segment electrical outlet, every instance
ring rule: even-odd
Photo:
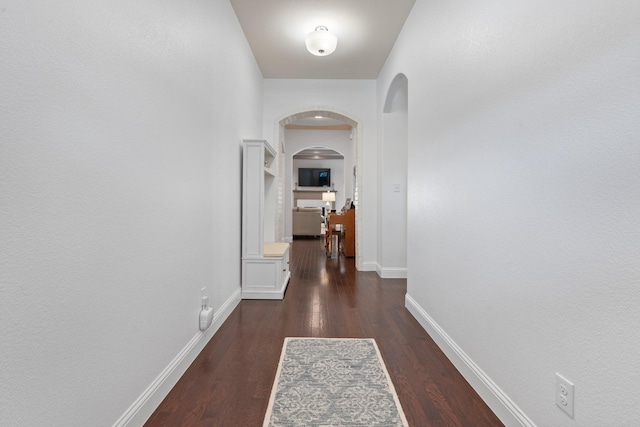
[[[560,375],[561,374],[556,373],[556,385],[555,389],[556,397],[556,404],[572,418],[574,417],[574,384],[569,381],[565,378]]]

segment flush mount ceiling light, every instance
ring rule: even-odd
[[[319,26],[315,28],[315,30],[307,35],[305,39],[306,46],[309,52],[317,56],[325,56],[329,55],[335,51],[337,44],[337,36],[329,32],[326,26]]]

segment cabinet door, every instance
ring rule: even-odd
[[[263,291],[276,291],[279,287],[279,281],[281,277],[281,264],[278,259],[264,259],[260,260],[244,260],[244,277],[243,290],[248,292]]]

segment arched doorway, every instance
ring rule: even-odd
[[[295,182],[291,177],[292,169],[291,165],[294,152],[287,147],[287,126],[309,119],[320,117],[333,121],[331,127],[338,123],[344,126],[336,130],[344,130],[349,129],[349,138],[353,147],[353,161],[344,167],[344,180],[350,180],[349,185],[344,185],[345,189],[340,200],[351,198],[357,206],[362,187],[361,170],[360,165],[362,161],[362,136],[361,122],[348,114],[329,107],[315,107],[302,109],[282,117],[277,122],[275,139],[278,143],[279,151],[283,156],[278,165],[281,179],[280,185],[281,191],[278,202],[278,227],[277,232],[279,237],[284,240],[290,237],[286,235],[287,229],[287,220],[290,221],[291,209],[293,205],[293,191]],[[362,257],[358,249],[361,245],[361,235],[356,225],[356,267],[362,269]],[[361,212],[356,210],[356,224],[360,221]],[[309,144],[325,146],[328,144]],[[336,150],[342,152],[345,150]]]

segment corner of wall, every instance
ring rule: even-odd
[[[436,343],[463,376],[491,409],[506,426],[536,427],[534,423],[462,349],[457,344],[446,332],[410,295],[406,293],[405,300],[405,306],[409,311]]]
[[[126,427],[143,425],[193,362],[231,313],[240,301],[241,290],[239,287],[225,302],[215,315],[211,327],[205,331],[199,331],[186,345],[160,374],[113,425],[113,427]]]

